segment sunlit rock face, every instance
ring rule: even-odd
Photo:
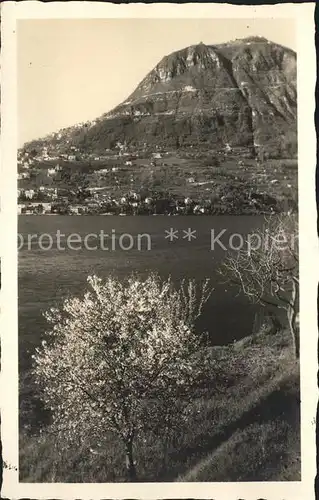
[[[232,147],[260,147],[271,150],[277,150],[279,155],[287,156],[287,149],[295,148],[297,137],[296,125],[297,103],[296,80],[296,54],[291,50],[260,37],[252,37],[218,45],[207,45],[200,43],[172,53],[164,57],[145,77],[130,96],[122,103],[93,122],[61,131],[57,144],[62,144],[67,140],[78,147],[98,152],[115,145],[119,140],[135,146],[147,143],[170,147],[175,146],[199,146],[203,144],[219,147],[228,144]]]

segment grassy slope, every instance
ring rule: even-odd
[[[262,334],[245,338],[231,346],[211,348],[208,354],[214,386],[195,397],[188,418],[164,439],[163,433],[158,436],[142,436],[136,447],[136,456],[140,481],[215,481],[300,480],[299,435],[299,367],[292,358],[289,335],[284,332],[273,336]],[[86,482],[125,481],[124,456],[121,444],[111,436],[101,436],[100,443],[75,443],[69,449],[59,443],[44,430],[43,437],[20,435],[20,481],[53,481]]]
[[[298,429],[297,422],[291,424],[289,416],[284,414],[284,408],[287,409],[294,395],[289,387],[296,382],[297,374],[291,373],[285,377],[281,376],[277,377],[259,391],[256,391],[247,409],[236,422],[230,424],[228,431],[225,435],[225,441],[203,459],[178,478],[179,481],[237,481],[298,480],[300,472]],[[269,405],[277,405],[278,415],[276,411],[270,419],[269,412]]]

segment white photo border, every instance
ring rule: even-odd
[[[1,240],[2,282],[0,323],[2,356],[1,385],[1,434],[4,461],[11,467],[3,470],[2,498],[67,499],[121,499],[130,498],[146,500],[188,498],[226,500],[265,498],[269,500],[297,500],[314,498],[314,483],[316,472],[315,422],[317,403],[317,301],[318,267],[315,260],[318,255],[318,245],[316,227],[315,171],[316,167],[316,135],[314,122],[316,69],[316,57],[314,39],[314,11],[315,3],[254,6],[235,6],[227,4],[115,4],[99,2],[57,2],[45,3],[33,1],[15,2],[7,1],[1,4],[2,27],[1,90],[1,217],[3,236]],[[19,459],[18,440],[18,324],[17,301],[18,294],[17,245],[16,165],[17,123],[16,20],[21,19],[69,19],[124,18],[138,18],[272,18],[293,18],[296,22],[298,41],[297,59],[298,75],[297,85],[298,99],[298,169],[299,191],[300,254],[301,402],[301,454],[302,478],[300,482],[200,483],[48,483],[19,483],[18,466]]]

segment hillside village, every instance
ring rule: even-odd
[[[218,151],[186,149],[175,151],[164,151],[158,147],[150,148],[146,146],[140,151],[133,150],[124,144],[118,143],[116,148],[106,150],[104,154],[94,154],[86,153],[73,146],[63,152],[52,151],[46,146],[39,152],[26,147],[18,152],[18,214],[35,215],[84,215],[88,214],[113,215],[183,215],[272,213],[296,208],[296,194],[294,188],[296,184],[297,165],[295,160],[264,159],[237,148],[232,148],[228,145]]]

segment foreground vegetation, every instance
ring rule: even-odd
[[[212,347],[207,350],[207,362],[211,376],[196,393],[183,418],[169,428],[165,434],[158,428],[140,435],[136,447],[136,459],[140,481],[209,481],[300,480],[299,403],[299,372],[298,363],[292,359],[290,334],[285,330],[273,335],[265,330],[254,336],[249,336],[229,346],[221,347]],[[101,434],[95,441],[78,439],[66,447],[64,439],[52,434],[48,425],[37,435],[22,431],[20,438],[20,480],[28,482],[92,482],[127,481],[127,475],[123,461],[125,451],[112,433]]]
[[[21,434],[20,451],[20,480],[73,482],[104,481],[204,481],[299,480],[299,465],[299,349],[298,294],[299,290],[298,249],[294,236],[298,235],[297,222],[294,217],[271,220],[264,231],[258,234],[259,244],[240,250],[227,256],[221,268],[228,280],[234,278],[244,294],[262,307],[270,308],[270,322],[262,325],[259,332],[226,346],[213,346],[204,332],[198,332],[197,321],[211,293],[209,281],[205,281],[199,288],[194,281],[183,281],[177,289],[170,280],[164,281],[154,273],[144,279],[134,274],[125,280],[111,277],[104,281],[95,276],[88,276],[88,289],[83,296],[66,299],[60,309],[51,309],[45,315],[51,327],[40,347],[35,348],[32,376],[37,386],[37,392],[47,408],[48,421],[34,430],[25,426]]]

